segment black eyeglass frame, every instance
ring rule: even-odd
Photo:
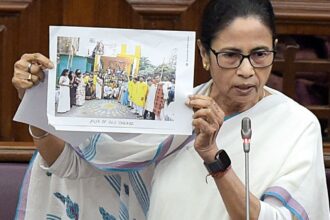
[[[235,52],[222,52],[224,51],[216,52],[214,49],[210,48],[210,49],[212,52],[216,57],[217,63],[220,68],[227,69],[234,69],[239,68],[244,59],[247,58],[249,61],[252,67],[257,68],[265,68],[270,66],[273,65],[275,58],[276,52],[278,51],[274,50],[264,50],[264,52],[269,52],[273,53],[273,58],[272,62],[268,65],[260,67],[255,67],[252,63],[250,59],[252,53],[245,55],[241,53]],[[218,57],[219,54],[225,54],[227,53],[232,53],[239,54],[241,57],[241,59],[239,63],[236,67],[224,67],[219,64]],[[256,50],[255,52],[257,52]]]

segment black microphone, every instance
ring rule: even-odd
[[[250,150],[250,141],[252,134],[251,126],[251,122],[250,118],[246,117],[242,119],[241,131],[241,135],[243,140],[243,144],[244,152],[249,152]]]

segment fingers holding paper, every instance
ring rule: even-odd
[[[19,92],[20,99],[23,95],[26,88],[27,89],[33,87],[33,86],[38,84],[39,82],[44,80],[44,72],[42,72],[46,69],[50,69],[54,67],[52,62],[46,57],[39,53],[35,53],[31,54],[24,54],[14,65],[14,74],[12,80],[12,82],[15,87]]]
[[[195,112],[193,116],[193,120],[192,123],[195,128],[196,137],[194,146],[196,150],[204,160],[208,160],[209,154],[214,156],[213,152],[217,151],[216,140],[217,135],[222,124],[224,120],[224,113],[218,105],[211,97],[200,95],[194,95],[190,96],[186,103],[189,107],[193,108]]]

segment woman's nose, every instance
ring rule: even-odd
[[[246,56],[242,61],[241,65],[238,67],[237,72],[238,75],[244,77],[244,78],[248,78],[254,75],[255,73],[254,67],[251,64],[248,58]]]

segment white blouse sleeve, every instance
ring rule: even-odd
[[[53,174],[62,178],[67,178],[71,179],[84,178],[93,177],[101,175],[105,175],[105,171],[98,170],[77,154],[70,145],[66,143],[64,149],[60,155],[54,163],[49,167],[43,159],[41,159],[40,164],[41,168]]]
[[[264,201],[260,201],[261,205],[261,207],[258,220],[270,220],[268,219],[277,220],[287,220],[296,219],[291,213],[280,201],[275,198],[271,197],[267,197]]]

